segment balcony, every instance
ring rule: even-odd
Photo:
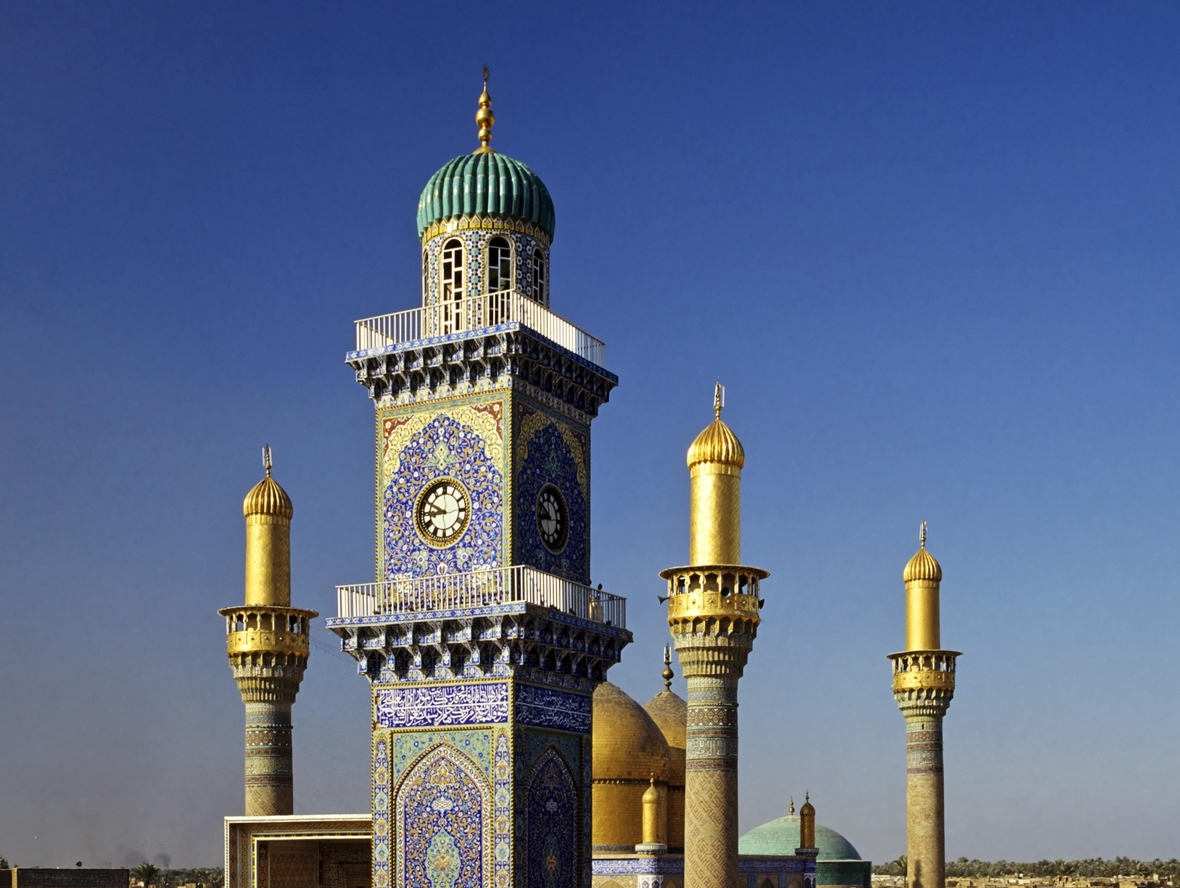
[[[465,332],[508,323],[518,323],[599,367],[605,365],[605,344],[518,291],[501,291],[356,321],[356,350],[384,349],[402,343]]]
[[[525,566],[513,567],[337,587],[338,615],[341,619],[383,615],[403,615],[481,607],[520,602],[547,607],[585,619],[624,629],[626,598],[608,593]]]

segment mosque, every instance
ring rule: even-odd
[[[688,564],[663,570],[672,644],[665,648],[662,689],[643,706],[606,679],[630,640],[625,599],[590,584],[590,426],[618,379],[605,368],[605,344],[551,311],[549,261],[555,226],[554,204],[542,180],[527,166],[491,149],[493,117],[486,71],[476,119],[480,146],[444,165],[425,185],[416,216],[422,251],[422,307],[356,322],[357,346],[345,357],[375,406],[375,581],[337,587],[337,614],[326,621],[371,687],[371,811],[354,815],[294,815],[291,711],[308,661],[311,624],[318,614],[291,604],[289,531],[295,508],[264,457],[265,477],[246,495],[246,602],[224,610],[229,661],[245,707],[245,813],[225,818],[225,888],[835,888],[870,888],[870,865],[841,834],[817,823],[812,802],[738,837],[738,686],[760,624],[768,573],[741,561],[740,486],[746,452],[722,417],[724,393],[718,384],[713,418],[687,450],[690,496]],[[924,524],[920,549],[906,567],[907,650],[892,656],[894,695],[906,718],[909,888],[944,888],[941,723],[954,689],[955,652],[940,650],[938,601],[942,569],[925,548]],[[688,686],[687,701],[671,691],[673,649]]]

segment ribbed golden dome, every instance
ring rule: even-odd
[[[922,534],[922,545],[905,566],[905,570],[902,573],[902,578],[907,584],[911,580],[932,580],[936,583],[943,583],[943,567],[938,562],[933,555],[926,551],[926,532],[925,525],[923,525]]]
[[[724,422],[718,417],[698,435],[688,450],[687,457],[687,464],[689,468],[701,463],[718,463],[743,469],[745,460],[744,449],[736,436]]]
[[[644,709],[660,729],[669,747],[682,749],[686,748],[687,702],[670,690],[663,690],[645,705]]]
[[[592,774],[594,781],[637,781],[647,785],[653,775],[657,782],[668,781],[669,747],[660,728],[648,713],[633,699],[611,682],[602,682],[593,694]]]
[[[281,517],[290,520],[293,516],[293,504],[287,493],[283,489],[271,476],[268,469],[266,477],[251,489],[243,502],[243,512],[245,516],[258,515],[267,515]]]

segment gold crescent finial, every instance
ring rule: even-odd
[[[665,685],[665,690],[670,690],[671,682],[674,676],[673,670],[671,668],[670,646],[665,644],[664,653],[664,658],[663,662],[665,667],[662,673],[662,677]]]
[[[718,380],[715,385],[714,401],[714,405],[716,419],[720,419],[721,411],[724,406],[724,388]]]
[[[267,478],[271,476],[272,456],[270,445],[265,445],[263,449],[263,463]]]
[[[492,138],[492,127],[495,121],[495,116],[492,110],[492,101],[487,89],[489,76],[489,68],[485,65],[483,69],[483,90],[479,98],[479,109],[476,114],[475,119],[479,129],[478,137],[481,144],[475,153],[495,153],[489,144]]]
[[[926,545],[927,533],[927,522],[922,520],[920,528],[920,548],[924,549]]]

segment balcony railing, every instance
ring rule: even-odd
[[[625,628],[625,598],[608,593],[528,567],[515,566],[504,568],[337,587],[338,613],[339,617],[359,617],[386,614],[394,615],[487,606],[515,602],[525,602],[548,607],[583,618]]]
[[[356,321],[356,350],[365,350],[513,322],[519,323],[598,366],[605,366],[605,344],[521,293],[514,291],[503,291],[389,314]]]

